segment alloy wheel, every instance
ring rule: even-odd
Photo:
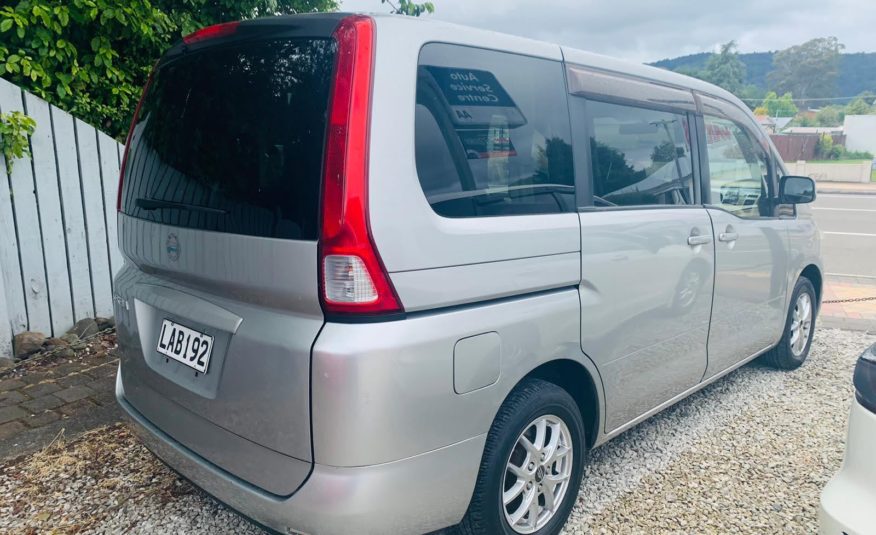
[[[519,436],[508,459],[502,485],[502,504],[506,521],[515,532],[523,534],[534,533],[546,525],[555,515],[569,489],[573,463],[573,445],[568,427],[558,416],[543,415],[531,422]]]

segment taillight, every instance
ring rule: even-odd
[[[151,84],[157,62],[151,72],[144,86],[130,123],[129,130],[127,135],[119,172],[118,188],[117,195],[117,211],[121,211],[122,191],[124,180],[125,169],[131,140],[143,101]]]
[[[382,314],[404,311],[377,251],[369,228],[368,209],[368,136],[373,55],[374,24],[368,16],[352,16],[343,19],[334,33],[338,48],[329,110],[324,169],[319,265],[322,303],[325,313],[346,314]]]
[[[205,27],[183,37],[183,42],[186,44],[193,44],[204,40],[226,36],[236,33],[240,22],[238,21],[233,21],[213,25]]]

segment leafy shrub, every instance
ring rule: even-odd
[[[288,13],[333,10],[338,6],[335,0],[154,0],[13,0],[0,8],[0,76],[14,83],[120,139],[124,138],[134,108],[152,65],[177,38],[200,27],[224,21]]]
[[[0,151],[5,159],[7,173],[11,173],[15,160],[30,155],[29,136],[33,134],[35,127],[35,123],[33,119],[18,111],[14,111],[6,114],[0,113]]]

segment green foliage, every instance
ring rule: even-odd
[[[842,147],[838,145],[834,145],[832,136],[826,134],[822,134],[816,143],[815,150],[815,155],[817,159],[829,160],[832,159],[838,159],[839,150],[834,150]]]
[[[388,4],[391,8],[391,13],[418,17],[422,14],[426,13],[433,14],[435,9],[433,2],[416,3],[410,0],[398,0],[396,5],[390,0],[380,0],[382,4]]]
[[[858,97],[853,101],[846,106],[845,111],[845,115],[866,115],[874,113],[873,107],[869,104],[862,97]]]
[[[704,69],[699,77],[709,82],[719,86],[727,90],[736,95],[740,94],[744,86],[746,70],[745,64],[739,59],[735,41],[731,41],[722,45],[718,54],[713,54],[708,60]]]
[[[791,92],[799,99],[811,97],[829,97],[836,94],[841,52],[844,46],[834,37],[812,39],[800,45],[794,46],[776,53],[773,59],[774,70],[767,76],[770,86],[780,93]]]
[[[0,113],[0,150],[6,161],[6,167],[7,173],[11,173],[14,160],[30,155],[29,136],[33,134],[36,125],[33,119],[18,111],[14,111],[9,113]]]
[[[798,111],[797,107],[794,103],[791,93],[786,93],[780,97],[774,91],[770,91],[766,95],[760,107],[765,109],[767,115],[771,117],[792,117],[796,115]]]
[[[846,112],[841,106],[831,105],[823,108],[816,113],[814,120],[815,126],[824,126],[826,127],[841,126],[843,122]]]
[[[832,137],[828,134],[823,134],[816,143],[815,154],[817,159],[826,160],[872,160],[874,156],[870,153],[865,151],[849,151],[843,146],[834,143]]]
[[[838,90],[829,96],[840,96],[857,95],[867,91],[876,91],[876,52],[842,53],[839,63],[839,73],[837,79]],[[746,66],[745,84],[754,86],[765,92],[768,89],[776,89],[767,82],[767,76],[773,69],[774,52],[754,52],[752,53],[739,53],[739,58]],[[687,74],[702,70],[712,53],[700,53],[696,54],[661,60],[653,65]],[[872,100],[876,95],[872,93],[868,103],[873,104]]]
[[[165,49],[184,34],[209,24],[259,16],[336,9],[336,0],[154,0],[14,0],[0,8],[0,75],[14,83],[120,139],[126,132],[132,113],[152,66]]]

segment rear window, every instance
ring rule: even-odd
[[[563,70],[559,62],[494,51],[443,44],[428,44],[421,49],[418,70],[415,127],[416,168],[421,186],[434,212],[446,217],[474,217],[568,212],[576,210],[570,127]]]
[[[317,239],[318,211],[326,120],[336,44],[330,39],[283,39],[209,48],[159,67],[144,101],[131,140],[122,195],[122,211],[134,217],[168,225],[255,236],[310,240]]]

